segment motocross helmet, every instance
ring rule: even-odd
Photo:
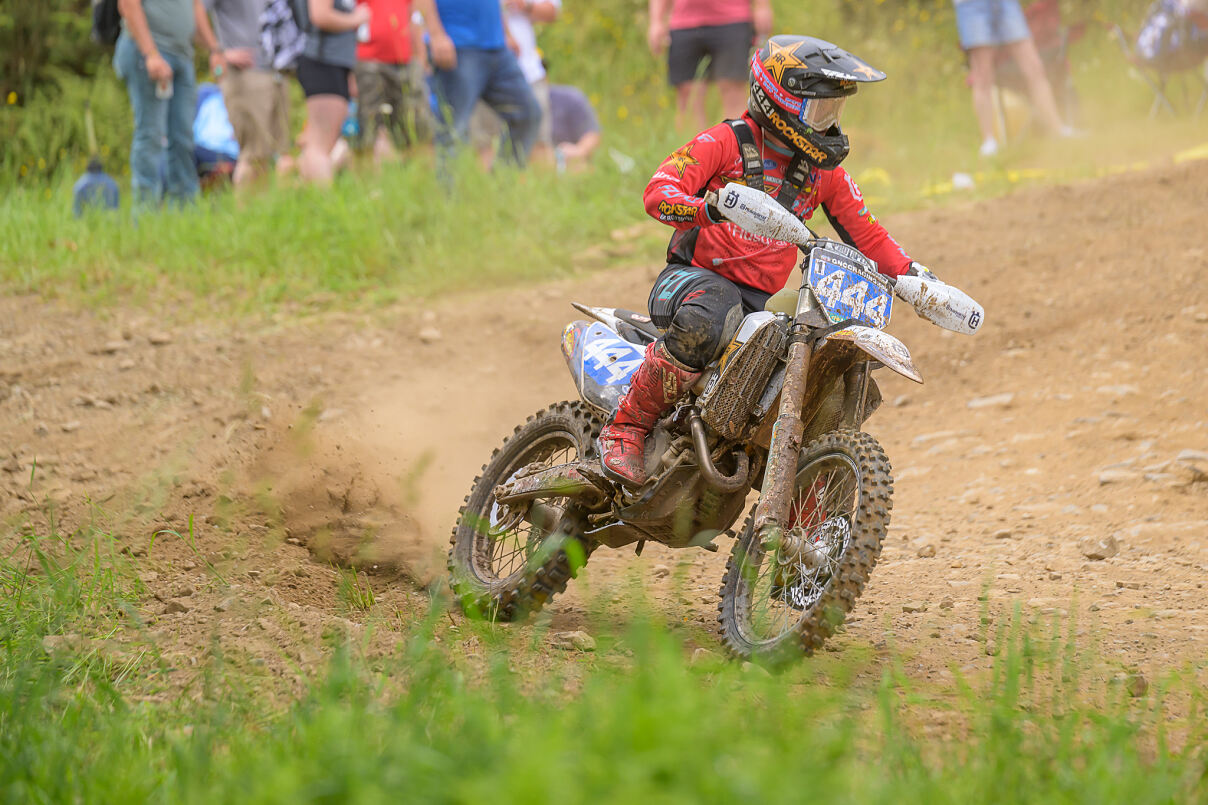
[[[883,81],[887,76],[848,52],[831,43],[812,37],[792,35],[779,35],[771,38],[752,57],[748,108],[751,116],[763,129],[805,156],[812,165],[824,169],[832,169],[838,166],[849,153],[849,143],[839,124],[841,113],[848,96],[855,94],[858,83]]]

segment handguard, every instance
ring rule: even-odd
[[[736,183],[729,183],[718,192],[715,206],[722,216],[747,232],[756,235],[801,246],[814,239],[814,235],[804,223],[763,191]]]
[[[903,275],[898,277],[894,289],[896,295],[914,308],[919,316],[945,329],[964,334],[972,335],[979,329],[984,319],[984,311],[982,306],[961,290],[935,279],[928,279],[922,276]]]

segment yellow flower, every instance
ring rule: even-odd
[[[46,168],[46,163],[44,158],[39,157],[37,164],[40,171],[44,171]]]
[[[629,111],[627,107],[622,105],[617,110],[617,116],[619,120],[625,120],[629,115]]]
[[[10,91],[7,96],[7,105],[16,105],[18,98],[17,93],[14,91]]]

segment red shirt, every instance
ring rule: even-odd
[[[357,61],[403,64],[409,63],[411,56],[411,0],[359,0],[359,5],[366,5],[370,8],[369,41],[357,43]]]
[[[665,160],[649,182],[643,197],[648,214],[682,231],[700,227],[693,244],[690,238],[672,239],[678,256],[741,284],[771,293],[781,290],[797,262],[798,249],[795,245],[751,235],[730,222],[712,223],[705,211],[704,192],[721,188],[730,181],[743,181],[743,166],[737,139],[730,125],[723,122],[703,132]],[[869,210],[856,183],[842,167],[831,170],[811,169],[809,179],[791,208],[801,220],[808,220],[821,204],[841,236],[878,264],[880,273],[898,277],[910,267],[911,259]],[[765,190],[775,197],[779,190],[791,155],[764,141],[762,129],[747,115],[743,115],[763,156]],[[691,249],[691,256],[678,253],[684,247]]]
[[[748,22],[752,20],[751,0],[674,0],[670,15],[669,29],[674,30]]]

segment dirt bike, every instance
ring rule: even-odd
[[[467,611],[503,621],[533,613],[568,584],[598,546],[614,548],[653,541],[672,547],[719,550],[714,538],[727,532],[745,510],[753,489],[759,494],[733,546],[721,585],[718,622],[725,647],[734,656],[774,662],[816,650],[850,611],[872,572],[889,524],[893,487],[890,464],[879,442],[859,428],[881,402],[872,371],[883,367],[922,383],[905,344],[883,330],[890,320],[895,292],[925,318],[953,330],[972,334],[982,324],[982,308],[965,294],[929,275],[886,278],[857,248],[819,237],[762,191],[731,183],[721,190],[715,202],[724,217],[752,234],[797,245],[803,253],[801,288],[774,295],[766,310],[748,314],[720,357],[707,368],[689,395],[656,425],[646,443],[647,483],[632,491],[604,477],[595,440],[606,417],[613,413],[648,344],[661,335],[649,318],[626,310],[572,305],[596,321],[573,321],[562,333],[562,348],[581,400],[557,403],[529,418],[496,450],[471,488],[453,532],[449,563],[453,587]]]

